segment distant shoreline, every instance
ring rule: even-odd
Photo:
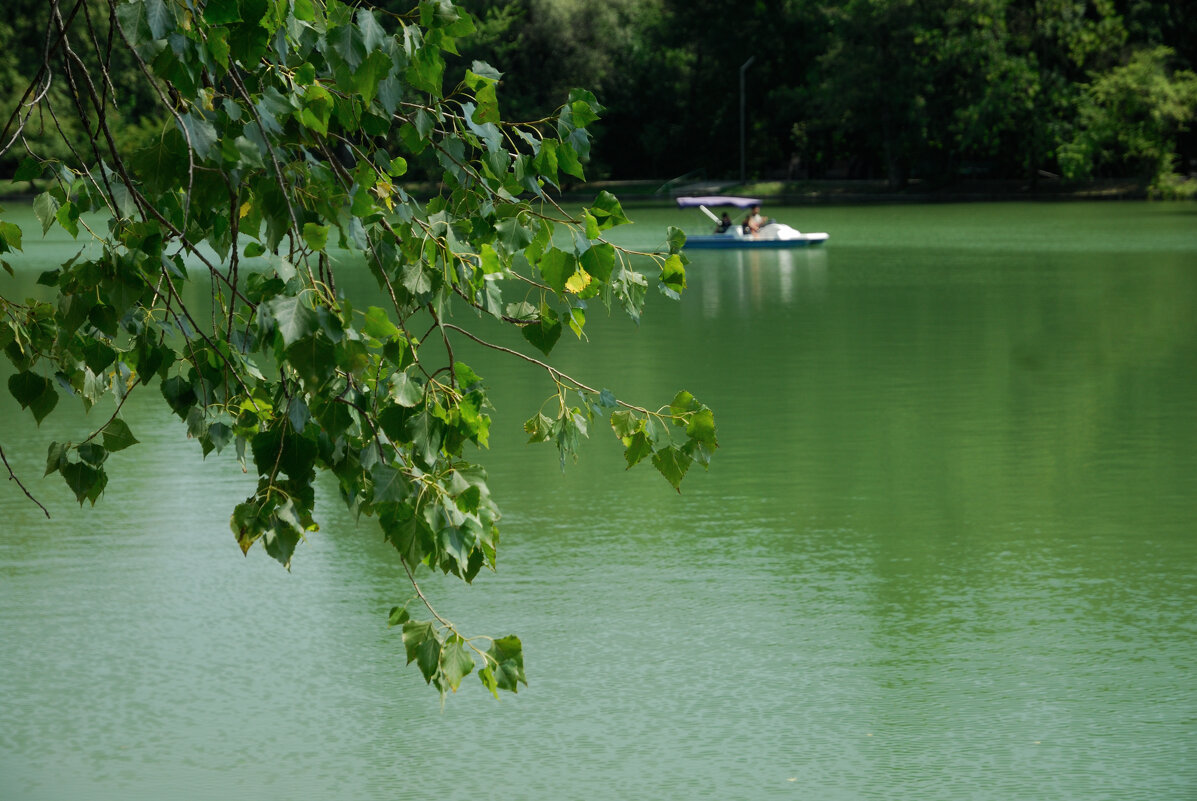
[[[883,180],[818,180],[751,182],[744,184],[725,181],[708,181],[680,184],[654,179],[618,181],[599,181],[567,186],[560,191],[549,191],[551,195],[564,202],[589,202],[601,190],[611,191],[626,205],[671,205],[676,196],[718,194],[754,197],[773,205],[829,205],[1037,201],[1149,200],[1150,196],[1144,183],[1124,179],[1114,179],[1071,182],[1052,177],[1042,178],[1033,184],[1027,180],[965,180],[943,185],[913,179],[905,189],[894,190]],[[29,183],[0,180],[0,201],[33,201],[38,191],[31,191]],[[416,197],[435,195],[434,185],[413,183],[404,187]]]
[[[753,197],[774,205],[824,204],[828,205],[1021,201],[1120,200],[1148,200],[1150,194],[1142,183],[1124,179],[1095,180],[1080,182],[1069,182],[1054,178],[1042,178],[1033,185],[1027,180],[965,180],[943,185],[914,180],[902,190],[891,189],[885,180],[826,180],[751,182],[744,184],[714,181],[671,186],[658,181],[600,181],[568,188],[559,195],[565,201],[586,201],[605,188],[626,204],[670,204],[674,197],[685,195],[723,194]]]

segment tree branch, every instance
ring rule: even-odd
[[[2,444],[0,446],[0,459],[3,463],[9,474],[9,480],[15,481],[18,486],[29,499],[42,510],[48,520],[52,517],[46,507],[33,496],[16,475],[8,461],[4,453]]]

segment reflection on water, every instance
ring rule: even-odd
[[[723,303],[731,303],[735,312],[748,314],[759,310],[764,303],[778,300],[787,304],[793,301],[796,291],[817,299],[827,280],[827,252],[821,248],[806,248],[799,250],[756,251],[714,251],[702,254],[692,269],[733,276],[731,297],[725,296],[725,284],[730,283],[723,280],[700,280],[702,310],[709,317],[719,316]]]
[[[401,572],[372,524],[336,511],[334,484],[322,486],[322,529],[299,548],[290,575],[258,551],[243,560],[227,527],[228,512],[252,484],[227,458],[200,460],[175,419],[135,393],[127,410],[140,446],[113,456],[112,480],[97,510],[73,509],[57,475],[39,482],[47,439],[82,437],[97,422],[59,410],[39,429],[0,427],[8,457],[56,515],[51,523],[13,491],[0,496],[0,799],[308,798],[661,798],[1190,799],[1197,782],[1197,694],[1190,674],[1197,654],[1197,544],[1192,525],[1197,439],[1191,416],[1197,358],[1197,236],[1183,205],[1095,205],[793,210],[801,227],[833,233],[825,250],[694,253],[682,304],[653,302],[640,327],[591,313],[592,343],[561,341],[560,366],[640,403],[657,404],[684,385],[718,411],[721,448],[709,474],[691,474],[681,497],[647,470],[624,471],[618,450],[602,430],[563,476],[551,451],[525,446],[520,423],[552,389],[522,366],[461,345],[459,353],[494,386],[493,451],[482,454],[504,513],[500,571],[469,590],[429,578],[426,589],[469,631],[523,636],[531,686],[495,705],[470,679],[442,714],[383,618],[405,596]],[[634,229],[662,229],[672,213],[644,211]],[[372,291],[365,271],[342,282],[355,295]],[[4,396],[0,416],[17,414]]]

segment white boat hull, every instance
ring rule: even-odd
[[[725,233],[688,236],[685,247],[689,249],[745,249],[768,248],[794,248],[820,245],[829,239],[829,234],[823,232],[815,233],[803,233],[787,225],[779,223],[769,223],[755,233],[744,233],[741,226],[733,225]]]

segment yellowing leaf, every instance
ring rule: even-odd
[[[591,283],[591,276],[584,270],[579,267],[576,271],[565,283],[565,288],[576,295],[580,293]]]
[[[392,197],[395,191],[394,185],[387,177],[383,176],[378,179],[371,191],[387,206],[388,210],[393,210],[394,204]]]

